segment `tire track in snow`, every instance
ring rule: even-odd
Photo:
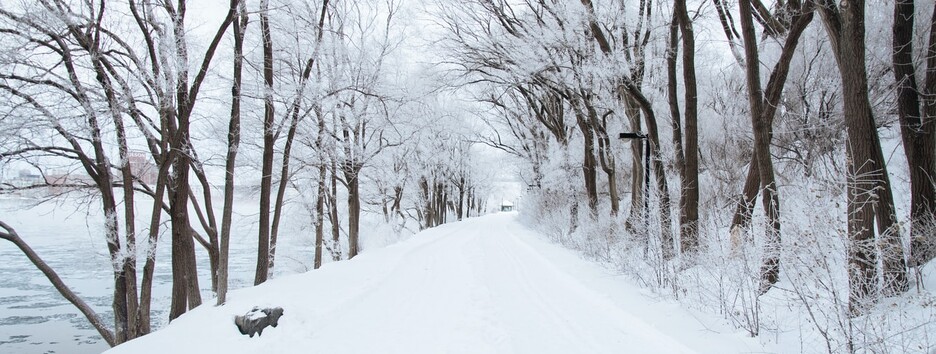
[[[398,257],[401,261],[391,268],[381,272],[381,279],[367,288],[367,292],[356,297],[346,306],[338,306],[332,309],[329,324],[321,329],[315,336],[325,341],[332,337],[341,336],[343,328],[352,328],[362,335],[362,340],[346,343],[342,346],[329,345],[319,348],[314,352],[329,353],[412,353],[412,340],[418,337],[423,353],[477,353],[476,342],[471,336],[475,332],[457,331],[463,319],[471,316],[468,297],[471,284],[459,281],[470,276],[470,270],[461,251],[470,240],[464,235],[465,228],[452,228],[450,232],[419,236],[434,238],[424,244],[407,250]]]
[[[529,232],[514,222],[504,222],[498,237],[489,238],[497,243],[487,249],[498,249],[517,269],[513,274],[524,287],[523,292],[536,299],[540,311],[551,313],[550,317],[559,325],[568,329],[569,340],[582,344],[587,343],[590,353],[617,353],[626,348],[640,352],[696,353],[682,344],[678,340],[659,331],[617,306],[603,295],[594,292],[561,269],[531,246],[521,234]],[[583,323],[579,311],[592,313],[589,323]],[[619,343],[620,347],[608,347],[613,342]],[[608,339],[616,335],[620,336],[617,341]]]
[[[496,249],[499,261],[491,264],[502,263],[502,272],[509,274],[512,284],[507,284],[506,288],[501,290],[514,296],[520,295],[536,306],[525,311],[540,317],[547,318],[551,325],[544,329],[548,330],[550,326],[554,331],[550,333],[543,333],[545,336],[544,340],[552,342],[565,338],[575,338],[579,341],[577,345],[580,352],[597,353],[603,352],[575,321],[564,317],[557,308],[554,300],[543,294],[546,292],[542,284],[532,281],[533,275],[528,267],[517,255],[515,250],[510,249],[505,242],[513,235],[503,234],[486,237],[483,241],[491,245],[486,249]],[[563,343],[554,343],[560,345]]]
[[[443,233],[439,230],[433,230],[442,234],[438,236],[422,235],[420,240],[413,240],[414,242],[424,241],[414,247],[397,247],[406,251],[394,255],[392,264],[369,264],[367,268],[371,271],[360,275],[367,275],[358,286],[352,289],[335,289],[339,291],[350,291],[348,295],[343,296],[340,302],[327,304],[327,310],[318,315],[323,319],[339,318],[348,309],[372,296],[376,290],[384,287],[390,278],[390,274],[397,273],[401,267],[405,267],[417,255],[427,252],[426,250],[435,247],[446,240],[448,236],[460,232],[457,228]],[[370,262],[369,255],[363,252],[355,262]],[[339,262],[328,266],[339,266]]]

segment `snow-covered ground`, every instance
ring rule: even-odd
[[[156,332],[112,349],[107,354],[186,353],[558,353],[729,353],[770,351],[713,316],[687,311],[674,302],[661,301],[604,268],[549,242],[517,222],[515,213],[500,213],[440,226],[388,247],[366,252],[352,260],[328,264],[319,270],[277,278],[262,285],[233,291],[225,307],[201,306]],[[281,306],[285,311],[277,328],[267,328],[261,337],[250,338],[239,333],[233,322],[235,316],[244,314],[255,306]]]

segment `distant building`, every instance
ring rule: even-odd
[[[37,182],[42,180],[42,178],[40,174],[34,172],[27,169],[21,169],[18,174],[19,179],[25,181],[30,181]]]
[[[67,172],[53,172],[46,175],[46,182],[49,184],[51,192],[57,194],[72,190],[77,185],[93,185],[93,181],[89,176],[78,174],[74,174]]]
[[[26,169],[22,169],[18,171],[18,172],[16,177],[9,180],[5,182],[7,184],[15,188],[19,188],[33,186],[39,184],[43,182],[43,177],[39,174],[31,170]]]
[[[131,173],[144,183],[149,184],[153,184],[156,182],[158,174],[158,167],[152,162],[147,152],[142,151],[130,151],[128,157],[128,161],[130,165]]]
[[[509,212],[514,210],[514,204],[511,202],[507,200],[503,200],[501,204],[501,208],[500,211],[503,212]]]

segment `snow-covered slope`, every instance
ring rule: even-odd
[[[160,331],[109,350],[107,354],[184,353],[557,353],[729,353],[765,351],[754,339],[747,338],[708,316],[691,313],[670,302],[658,302],[620,278],[566,250],[543,241],[540,237],[515,221],[514,213],[502,213],[445,225],[421,233],[400,244],[364,253],[352,260],[329,264],[317,271],[275,279],[263,285],[232,292],[225,307],[203,306],[181,317]],[[277,328],[267,328],[261,337],[249,338],[239,333],[233,323],[234,316],[246,313],[254,306],[280,306],[286,310]]]

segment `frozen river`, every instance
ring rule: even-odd
[[[32,199],[0,198],[0,219],[11,225],[62,278],[65,282],[111,324],[112,275],[102,233],[102,223],[98,203],[89,208],[68,201],[32,206]],[[76,354],[99,353],[108,347],[77,309],[58,294],[48,281],[12,243],[0,239],[0,353],[30,354],[37,353],[55,353]],[[243,203],[238,204],[233,228],[231,256],[231,289],[252,285],[256,256],[256,206],[245,197]],[[277,274],[304,271],[311,263],[311,234],[302,228],[300,218],[286,218],[278,251]],[[167,322],[171,285],[169,245],[167,236],[160,239],[154,284],[153,313],[154,328],[159,328]],[[202,297],[207,305],[213,303],[207,269],[207,253],[196,243]],[[138,207],[136,215],[148,218],[149,208]],[[148,225],[141,219],[139,226]]]

